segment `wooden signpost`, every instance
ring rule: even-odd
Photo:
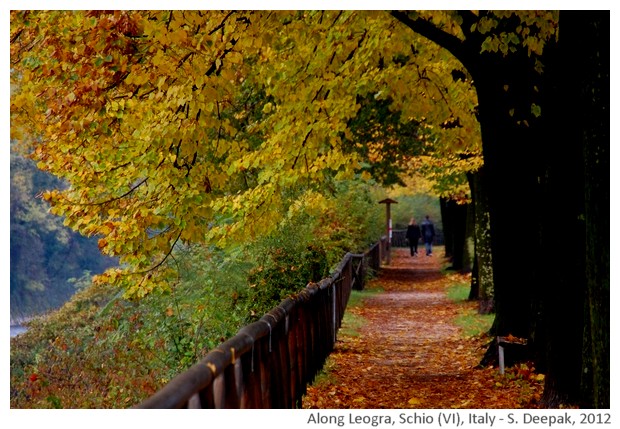
[[[397,204],[398,202],[390,198],[386,198],[386,199],[379,201],[379,204],[386,204],[386,234],[387,238],[386,253],[386,265],[390,265],[391,261],[391,250],[392,228],[391,212],[390,205],[393,204]]]

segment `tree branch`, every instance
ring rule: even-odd
[[[207,34],[212,35],[219,30],[224,28],[226,22],[229,18],[231,16],[236,12],[234,11],[232,11],[228,13],[221,22],[221,23],[212,29],[212,30]]]
[[[182,234],[182,229],[178,234],[176,238],[161,261],[155,265],[145,271],[143,271],[136,274],[145,274],[149,272],[153,271],[159,268],[167,260],[169,256],[171,256],[173,250],[175,246],[179,240]]]
[[[436,43],[450,52],[463,63],[466,59],[466,53],[463,47],[463,42],[455,36],[445,32],[436,27],[433,23],[421,18],[411,19],[407,12],[399,11],[391,11],[390,14],[396,19],[418,34]]]
[[[307,141],[313,130],[311,128],[306,135],[304,139],[300,148],[300,150],[294,161],[294,162],[291,168],[292,169],[294,170],[297,162],[300,156],[301,156],[301,152],[307,142]],[[312,124],[316,123],[316,119],[315,122]]]

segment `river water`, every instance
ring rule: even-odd
[[[26,331],[28,329],[20,325],[10,325],[10,331],[11,337],[13,337],[17,335]]]

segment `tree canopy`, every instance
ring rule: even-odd
[[[126,286],[128,296],[141,296],[165,284],[175,273],[167,259],[177,243],[203,242],[220,245],[270,231],[281,218],[305,206],[321,207],[332,181],[352,177],[371,178],[366,166],[394,155],[394,139],[412,141],[410,150],[402,150],[401,171],[420,165],[422,155],[446,172],[437,182],[450,179],[449,167],[460,172],[477,168],[480,163],[462,162],[459,155],[479,156],[479,134],[474,114],[476,98],[470,81],[452,55],[421,37],[413,37],[387,12],[330,11],[254,12],[148,11],[81,12],[53,11],[13,12],[11,18],[12,135],[24,143],[39,167],[65,179],[70,187],[45,193],[54,213],[64,216],[66,224],[88,236],[99,236],[99,246],[103,253],[120,257],[121,268],[110,270],[97,279]],[[382,103],[384,115],[397,113],[406,136],[392,133],[389,139],[368,128],[371,135],[363,136],[358,125],[364,116],[364,99]],[[291,188],[303,189],[292,206],[285,196]]]

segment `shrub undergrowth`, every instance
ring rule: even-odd
[[[365,187],[354,183],[340,184],[321,211],[304,210],[287,217],[267,236],[227,249],[196,245],[179,247],[173,255],[179,277],[169,291],[153,293],[138,301],[125,300],[121,292],[107,287],[91,285],[82,289],[58,311],[30,321],[27,332],[11,339],[11,382],[10,403],[12,408],[127,408],[151,395],[178,374],[196,362],[221,342],[233,336],[243,326],[259,318],[289,295],[298,292],[310,282],[326,277],[348,250],[360,252],[382,232],[380,209]]]

